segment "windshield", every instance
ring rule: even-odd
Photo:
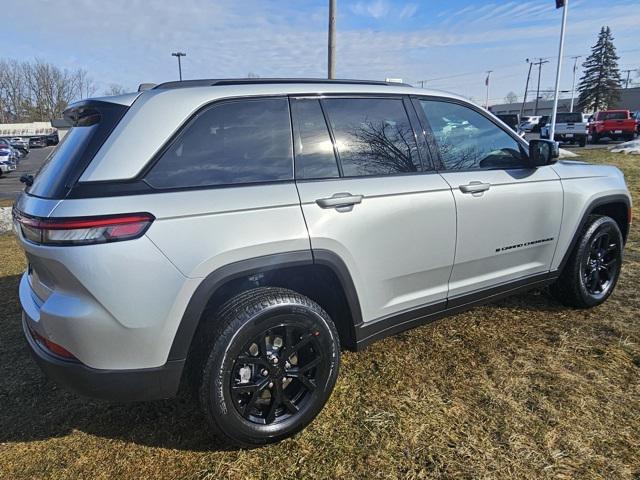
[[[605,120],[624,120],[628,118],[627,114],[628,113],[620,111],[622,112],[600,112],[598,116],[598,120],[604,121]]]
[[[556,116],[556,123],[582,123],[582,114],[580,113],[558,113]]]

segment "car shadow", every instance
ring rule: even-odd
[[[20,308],[17,291],[20,275],[0,277],[0,444],[8,442],[30,442],[65,436],[76,430],[92,435],[150,446],[190,451],[210,451],[235,450],[213,436],[207,426],[207,422],[190,392],[183,388],[177,398],[163,401],[120,404],[86,399],[67,391],[45,378],[31,357],[22,333]],[[542,289],[499,301],[497,305],[533,310],[556,311],[565,308],[558,304]]]

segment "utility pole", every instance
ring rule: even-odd
[[[526,62],[529,66],[527,78],[525,88],[523,101],[520,113],[520,114],[521,119],[524,114],[527,96],[528,91],[528,87],[533,63],[530,62],[528,58],[527,57]]]
[[[548,60],[544,60],[541,58],[539,58],[539,61],[534,63],[534,65],[538,65],[538,78],[537,83],[536,98],[534,110],[534,115],[536,115],[537,117],[538,109],[539,96],[540,88],[541,72],[541,68],[542,64],[548,63]]]
[[[486,89],[486,94],[485,109],[488,110],[489,92],[490,74],[493,72],[490,70],[488,71],[487,72],[487,76],[485,81]]]
[[[177,57],[179,70],[179,80],[182,81],[181,62],[181,57],[187,56],[186,55],[186,53],[182,52],[174,52],[170,55]]]
[[[625,89],[627,89],[629,84],[630,78],[630,73],[634,71],[634,69],[628,69],[626,70],[622,70],[622,72],[627,74],[626,79],[625,85]]]
[[[577,62],[580,57],[581,59],[581,56],[573,56],[572,59],[574,59],[573,72],[573,77],[571,93],[570,111],[572,114],[574,107],[575,84],[575,83],[577,68]]]
[[[328,79],[335,79],[335,60],[336,38],[335,26],[336,16],[336,0],[329,0],[329,14],[328,37]]]
[[[564,41],[568,9],[569,0],[565,0],[563,1],[556,1],[557,7],[563,8],[561,26],[561,30],[558,54],[556,74],[554,93],[554,98],[549,137],[550,140],[554,141],[555,135],[555,127],[558,103],[560,77],[564,46]]]

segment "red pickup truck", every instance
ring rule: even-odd
[[[589,124],[589,131],[593,143],[598,143],[601,137],[608,137],[613,140],[621,139],[628,140],[633,140],[636,128],[636,123],[634,118],[632,118],[628,110],[609,110],[596,112],[591,118]]]

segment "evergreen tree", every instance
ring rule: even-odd
[[[594,111],[606,109],[614,105],[620,99],[621,78],[617,62],[619,58],[616,54],[610,27],[602,27],[597,42],[592,48],[591,53],[583,64],[584,72],[580,80],[578,89],[579,93],[578,103],[583,111]]]

